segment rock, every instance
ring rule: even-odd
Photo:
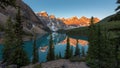
[[[17,68],[17,65],[11,65],[9,66],[7,67],[9,68]]]
[[[69,29],[81,27],[89,26],[90,25],[90,21],[91,19],[84,16],[83,16],[80,18],[79,18],[76,16],[75,16],[68,18],[56,18],[55,15],[51,14],[53,15],[48,15],[47,12],[43,11],[37,13],[36,14],[39,18],[44,24],[45,25],[47,25],[52,31],[56,31],[60,29]],[[94,19],[94,23],[96,23],[100,21],[99,18],[95,17]]]
[[[90,24],[90,18],[88,18],[84,16],[83,16],[80,18],[79,18],[75,16],[74,16],[70,18],[65,18],[67,19],[63,18],[61,19],[66,25],[75,27],[80,26],[89,26]],[[94,23],[96,23],[100,21],[100,19],[96,17],[94,19]]]
[[[33,25],[35,29],[36,28],[37,28],[35,32],[41,34],[43,34],[47,32],[48,30],[49,32],[49,28],[47,26],[46,28],[46,24],[45,26],[41,21],[35,14],[30,7],[21,0],[17,0],[16,3],[19,7],[20,5],[21,10],[21,14],[23,26],[23,30],[27,33],[32,33]],[[9,6],[7,7],[5,8],[7,9],[0,8],[0,25],[2,25],[5,29],[5,23],[8,18],[8,17],[12,17],[13,22],[15,20],[16,12],[17,14],[17,9],[13,7]]]
[[[42,68],[89,68],[86,64],[85,62],[70,62],[69,60],[63,59],[59,59],[61,60],[56,60],[44,63],[42,63]]]
[[[63,22],[62,20],[58,19],[53,15],[48,15],[47,12],[43,11],[35,14],[39,17],[39,19],[45,24],[43,25],[47,25],[47,28],[48,26],[50,30],[53,31],[57,31],[61,29],[65,29],[66,27],[66,26]]]

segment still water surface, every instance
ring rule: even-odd
[[[50,34],[47,34],[41,37],[38,36],[36,40],[37,47],[38,49],[39,57],[39,61],[42,62],[46,62],[46,58],[48,51],[49,44]],[[54,33],[56,32],[52,33],[52,35],[54,43],[55,49],[54,47],[55,50],[54,51],[56,55],[60,53],[61,53],[61,54],[63,58],[66,49],[66,45],[67,41],[66,42],[67,35],[65,34]],[[70,44],[72,48],[73,46],[73,53],[75,51],[76,43],[77,42],[76,39],[78,39],[79,43],[79,47],[81,51],[83,46],[83,49],[84,47],[85,53],[86,53],[88,49],[88,42],[86,37],[80,36],[69,36],[70,38]],[[33,40],[29,40],[31,41],[25,41],[24,44],[24,48],[26,52],[27,53],[29,58],[30,58],[31,61],[32,57],[32,54]],[[3,46],[1,45],[0,45],[0,60],[2,60],[2,50]]]

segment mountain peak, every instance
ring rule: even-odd
[[[37,15],[41,16],[48,17],[48,15],[46,11],[40,11],[42,12],[38,12]]]
[[[46,11],[42,11],[39,13],[48,13]]]
[[[95,17],[94,18],[95,23],[99,22],[101,20],[99,18]]]
[[[78,17],[76,16],[74,16],[69,19],[78,19]]]
[[[53,15],[48,16],[53,19],[56,18],[55,15],[51,14]]]
[[[73,17],[65,19],[63,19],[65,18],[61,19],[66,25],[70,25],[83,26],[89,26],[90,25],[90,21],[91,19],[84,16],[83,16],[79,18],[77,16],[73,16]],[[100,21],[99,18],[95,17],[94,20],[95,22],[93,23],[96,23]]]
[[[75,16],[68,18],[63,18],[65,17],[61,18],[56,18],[54,14],[48,15],[46,11],[42,11],[36,14],[43,17],[49,17],[51,19],[55,19],[63,21],[64,24],[68,25],[81,26],[89,26],[90,25],[90,21],[91,19],[84,16],[83,16],[79,18],[76,16]],[[96,23],[100,21],[99,18],[95,17],[94,18],[94,23]]]
[[[84,16],[83,16],[80,18],[88,18]]]

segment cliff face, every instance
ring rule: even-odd
[[[65,29],[66,27],[66,26],[63,22],[63,21],[57,18],[53,15],[48,15],[47,12],[44,11],[40,12],[36,14],[43,23],[45,25],[47,25],[47,28],[48,26],[51,31],[56,31],[61,29]]]
[[[44,24],[42,24],[41,20],[37,17],[29,6],[28,6],[23,2],[21,1],[23,0],[17,0],[16,3],[16,4],[20,6],[21,10],[21,14],[23,26],[23,30],[27,33],[32,33],[33,28],[34,29],[36,33],[43,34],[47,32],[47,28],[49,30]],[[2,28],[5,28],[5,23],[8,18],[8,17],[12,17],[13,20],[15,20],[16,12],[17,14],[17,9],[13,8],[15,7],[7,6],[9,7],[5,7],[7,8],[5,9],[0,8],[0,25],[4,27]]]
[[[89,26],[90,25],[90,21],[91,19],[84,16],[80,18],[79,18],[75,16],[74,17],[68,18],[67,19],[63,18],[61,19],[66,25],[73,26]],[[94,19],[94,23],[96,23],[100,21],[96,16]]]
[[[79,18],[75,16],[68,18],[56,18],[55,15],[48,15],[46,11],[44,11],[40,12],[36,13],[36,14],[43,23],[45,26],[46,24],[48,28],[49,27],[52,31],[56,31],[60,29],[70,29],[74,28],[81,27],[89,26],[90,25],[90,21],[91,19],[84,16],[80,18]],[[94,19],[94,23],[96,23],[100,21],[99,18],[95,17]]]

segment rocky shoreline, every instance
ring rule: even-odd
[[[21,67],[22,68],[89,68],[86,64],[85,62],[70,62],[69,60],[65,59],[58,59],[60,60],[56,60],[47,62],[40,64],[41,63],[31,64],[27,66]],[[17,68],[16,65],[11,65],[7,68]],[[0,68],[2,68],[1,65]]]
[[[41,68],[89,68],[86,64],[85,62],[70,62],[69,60],[65,59],[61,59],[57,60],[51,61],[44,63],[42,63],[41,66]],[[30,66],[21,67],[24,68],[34,68],[34,65],[28,65]],[[36,65],[40,65],[41,64],[34,64]]]

